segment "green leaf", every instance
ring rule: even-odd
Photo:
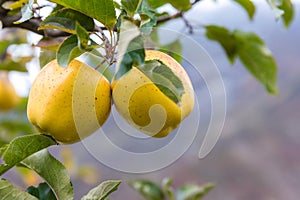
[[[11,71],[26,72],[27,72],[27,70],[25,64],[25,63],[20,62],[16,62],[12,60],[5,60],[4,62],[0,63],[0,70]]]
[[[11,44],[11,41],[7,40],[3,40],[1,41],[0,42],[0,55],[1,55],[6,52],[7,47]]]
[[[52,139],[48,137],[43,135],[39,135],[35,134],[36,135],[31,135],[18,137],[11,141],[9,145],[4,153],[3,157],[3,161],[6,163],[0,165],[0,175],[1,175],[8,170],[29,156],[43,149],[56,144],[56,142],[52,140]]]
[[[268,92],[272,94],[277,94],[277,68],[275,60],[270,51],[266,46],[263,41],[263,40],[253,33],[248,33],[242,32],[237,30],[232,33],[224,27],[214,26],[206,26],[207,31],[206,34],[209,39],[217,41],[221,44],[223,48],[226,52],[229,59],[233,64],[237,54],[240,59],[252,75],[263,84]]]
[[[77,22],[76,23],[76,32],[79,46],[81,50],[84,50],[88,48],[89,39],[89,35],[86,29]]]
[[[138,12],[141,18],[141,22],[140,26],[141,32],[143,32],[145,34],[150,34],[152,30],[153,26],[155,26],[157,23],[156,11],[152,8],[150,7],[146,1],[143,1],[140,7],[139,6]]]
[[[181,40],[176,40],[170,43],[159,47],[158,49],[161,51],[166,53],[172,57],[178,62],[180,63],[182,62],[182,58],[181,54],[182,50],[182,45],[180,41]]]
[[[149,5],[153,8],[157,8],[165,4],[166,4],[166,0],[143,0],[147,2],[148,2]]]
[[[121,183],[121,181],[119,180],[108,180],[103,182],[98,186],[89,191],[87,195],[83,196],[81,200],[106,200],[109,195],[113,192],[116,191]]]
[[[65,37],[58,37],[52,38],[54,37],[43,37],[37,44],[36,46],[41,48],[43,50],[51,50],[56,51],[61,43],[64,41]]]
[[[255,13],[255,7],[254,3],[250,0],[233,0],[236,2],[240,5],[246,10],[248,15],[251,20],[252,20]]]
[[[88,2],[85,0],[75,0],[77,1],[71,0],[52,0],[53,2],[80,12],[92,18],[94,18],[99,21],[110,29],[112,30],[113,29],[116,22],[116,15],[113,0],[89,0]]]
[[[164,194],[160,186],[153,182],[148,180],[136,180],[129,183],[130,186],[137,191],[147,200],[164,200],[165,198]]]
[[[122,10],[122,7],[120,3],[115,1],[112,3],[114,3],[114,7],[119,10]]]
[[[142,36],[138,36],[131,41],[128,47],[127,51],[124,56],[121,62],[120,67],[115,77],[116,80],[126,73],[134,66],[142,65],[144,61],[145,57],[144,43],[143,38]]]
[[[25,133],[31,131],[32,131],[32,126],[22,119],[4,119],[0,121],[0,130],[3,131],[8,131],[12,134],[17,133]]]
[[[68,200],[72,200],[74,197],[73,189],[68,172],[64,165],[53,157],[46,149],[43,150],[38,152],[30,156],[24,160],[23,159],[22,164],[29,168],[33,170],[43,178],[49,185],[53,190],[58,200],[59,199]]]
[[[140,65],[144,63],[145,56],[144,43],[143,37],[140,34],[140,32],[138,28],[134,23],[129,20],[125,19],[127,18],[122,18],[121,20],[120,35],[118,51],[118,55],[116,67],[116,73],[114,77],[115,81],[121,77],[131,69],[133,65]]]
[[[289,27],[290,23],[291,23],[294,17],[294,7],[291,1],[292,0],[282,0],[282,4],[278,7],[285,12],[283,13],[282,18],[284,22],[285,27]]]
[[[147,0],[147,1],[151,7],[156,8],[161,6],[167,3],[169,3],[175,8],[181,11],[186,11],[190,9],[191,7],[191,5],[190,0]]]
[[[6,1],[2,6],[3,8],[11,10],[18,9],[22,7],[23,5],[28,4],[28,1],[30,0],[19,0],[14,2]]]
[[[4,179],[0,179],[0,199],[10,200],[10,199],[17,200],[38,200],[37,198],[31,195],[26,192],[19,189],[15,187],[8,181]]]
[[[26,135],[29,133],[35,132],[34,131],[32,126],[28,121],[26,113],[27,103],[27,98],[21,98],[16,107],[8,112],[4,114],[0,115],[0,145],[9,143],[16,137],[22,135]]]
[[[143,0],[121,0],[121,3],[123,7],[130,16],[133,17],[136,12],[138,9],[142,1]]]
[[[40,200],[56,200],[56,198],[53,192],[47,183],[40,183],[37,187],[31,186],[30,187],[26,189],[26,193],[27,192],[32,195],[36,197]]]
[[[78,40],[77,35],[71,35],[71,36],[64,40],[64,41],[60,46],[57,52],[57,56],[58,64],[62,67],[67,67],[70,62],[75,58],[79,56],[85,52],[85,51],[80,49],[78,46]]]
[[[165,193],[168,197],[169,200],[175,200],[174,188],[173,190],[172,186],[173,180],[169,178],[164,178],[162,181],[162,186]]]
[[[53,50],[41,49],[39,59],[40,66],[43,67],[48,63],[54,59],[56,58],[56,51]]]
[[[94,29],[94,23],[93,19],[77,11],[70,9],[64,8],[50,14],[43,22],[42,20],[39,30],[48,29],[48,28],[61,30],[69,33],[74,34],[76,33],[76,22],[78,23],[85,28],[85,29],[89,31],[93,31]]]
[[[284,14],[284,13],[285,12],[278,7],[282,4],[282,0],[266,0],[267,2],[270,6],[273,11],[274,14],[277,20]]]
[[[184,88],[182,83],[180,79],[173,73],[171,69],[161,62],[157,60],[149,60],[151,61],[146,61],[144,65],[140,66],[137,66],[163,93],[173,101],[176,103],[180,103],[181,98],[184,92]]]
[[[212,25],[204,27],[206,28],[206,35],[208,39],[213,40],[219,42],[225,51],[231,63],[234,63],[237,53],[236,40],[232,34],[229,30],[223,27]]]
[[[166,0],[167,3],[169,3],[175,8],[182,11],[186,11],[190,9],[191,7],[191,5],[190,0]]]
[[[32,8],[34,1],[35,0],[29,0],[28,3],[29,4],[25,4],[22,8],[21,11],[22,17],[17,21],[13,23],[15,24],[19,24],[28,20],[32,18],[34,15]]]
[[[185,185],[179,188],[178,189],[176,192],[176,200],[197,200],[201,199],[210,191],[214,188],[214,185],[212,184],[207,184],[201,187],[197,185],[191,184],[187,184],[189,185]]]
[[[0,156],[1,158],[8,147],[8,144],[3,144],[2,146],[1,144],[0,151]]]
[[[236,30],[233,34],[237,41],[237,45],[238,53],[240,59],[252,75],[263,84],[268,92],[272,94],[277,94],[277,68],[275,60],[270,51],[266,46],[263,40],[254,33],[247,33]]]

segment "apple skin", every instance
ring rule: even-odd
[[[0,111],[7,111],[13,108],[18,104],[20,99],[16,92],[14,87],[10,81],[8,77],[8,72],[4,71],[2,72],[0,72]]]
[[[170,99],[162,92],[159,89],[147,76],[136,67],[132,67],[132,69],[117,80],[113,80],[112,87],[113,92],[112,94],[114,103],[119,114],[131,125],[147,135],[160,138],[166,136],[180,124],[182,120],[190,114],[194,106],[194,91],[190,79],[182,66],[174,59],[168,55],[162,52],[153,50],[146,50],[146,56],[145,60],[158,60],[162,62],[172,70],[175,75],[181,79],[184,89],[184,93],[179,104],[177,104]]]
[[[109,116],[111,107],[111,89],[110,84],[104,76],[92,68],[77,60],[72,60],[66,69],[59,66],[56,60],[53,60],[44,67],[38,75],[35,80],[30,91],[27,109],[28,120],[36,127],[39,132],[52,136],[57,142],[65,144],[71,144],[80,141],[93,133],[101,127]]]

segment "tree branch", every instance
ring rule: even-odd
[[[178,12],[172,15],[158,19],[157,24],[163,23],[173,19],[179,18],[183,18],[183,16],[184,12],[180,12],[182,11]],[[203,0],[195,0],[191,5],[192,8],[194,6],[201,1]],[[185,23],[186,23],[186,19],[184,18]],[[190,28],[190,25],[188,25],[188,28]]]
[[[25,29],[31,31],[40,35],[44,35],[52,37],[66,36],[70,34],[60,31],[59,31],[52,29],[42,30],[38,30],[39,25],[40,27],[41,20],[39,19],[33,18],[25,22],[18,24],[14,24],[15,21],[19,20],[21,16],[20,15],[14,16],[7,15],[7,13],[5,12],[1,12],[1,9],[0,12],[0,18],[4,29],[5,28],[15,28],[13,27]]]
[[[38,30],[39,25],[40,27],[41,20],[36,18],[33,18],[25,22],[19,24],[15,24],[13,23],[19,19],[20,19],[21,15],[13,16],[8,15],[8,10],[6,10],[0,6],[0,19],[3,25],[3,28],[11,28],[13,27],[25,29],[31,31],[40,35],[51,37],[56,37],[67,36],[70,34],[65,32],[57,30],[51,29],[42,30]],[[158,19],[156,24],[160,24],[176,18],[183,18],[184,22],[188,25],[187,21],[183,16],[184,13],[180,11],[172,15]],[[196,0],[191,4],[192,8],[195,4],[203,0]],[[2,5],[6,0],[0,0],[0,5]],[[102,31],[107,29],[105,27],[101,27]],[[187,27],[189,28],[191,32],[191,30],[190,26]]]

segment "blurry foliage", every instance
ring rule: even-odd
[[[1,146],[8,143],[14,138],[17,136],[25,135],[34,132],[34,130],[32,126],[27,119],[26,111],[27,103],[27,98],[22,98],[20,104],[19,102],[18,106],[9,111],[0,113],[0,146]]]
[[[189,183],[181,186],[176,189],[175,190],[172,186],[172,179],[168,178],[164,178],[162,181],[161,185],[158,184],[149,180],[135,180],[130,182],[129,185],[134,189],[140,193],[146,200],[162,200],[166,199],[173,200],[199,200],[203,198],[214,186],[215,185],[210,183],[202,186],[196,185],[198,184],[193,184]]]

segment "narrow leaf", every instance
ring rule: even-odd
[[[48,63],[56,58],[56,51],[52,50],[41,49],[39,59],[40,66],[43,67]]]
[[[285,26],[288,27],[289,27],[289,26],[292,21],[294,17],[294,7],[291,1],[292,0],[282,0],[282,4],[278,7],[285,12],[283,13],[282,18]]]
[[[214,185],[212,184],[207,184],[201,187],[197,185],[192,184],[188,184],[181,187],[176,191],[176,200],[197,200],[201,199],[210,191],[214,188]]]
[[[176,103],[179,103],[184,92],[184,88],[182,83],[180,79],[172,72],[172,70],[161,62],[156,60],[152,60],[150,61],[146,61],[144,65],[142,66],[137,66],[163,93],[173,101]]]
[[[129,43],[128,49],[123,58],[121,62],[120,67],[117,73],[115,78],[117,79],[119,78],[126,73],[133,67],[131,66],[137,66],[143,64],[145,56],[145,52],[143,44],[143,40],[142,36],[138,36]]]
[[[270,6],[277,20],[284,14],[284,11],[279,8],[280,4],[281,6],[282,0],[266,0],[267,2]]]
[[[146,1],[149,5],[149,6],[156,9],[157,8],[165,4],[166,4],[166,0],[143,0]]]
[[[182,61],[182,55],[181,57],[182,49],[182,45],[180,41],[181,40],[176,40],[170,43],[159,47],[159,50],[166,53],[172,57],[178,62],[181,63]]]
[[[0,175],[1,175],[9,169],[11,168],[29,156],[39,151],[52,145],[55,145],[56,143],[55,141],[48,137],[43,135],[39,135],[35,134],[36,135],[31,135],[18,137],[11,141],[9,145],[4,153],[3,157],[3,161],[6,163],[0,165]]]
[[[79,46],[81,50],[84,50],[88,48],[89,36],[89,35],[86,29],[77,22],[76,23],[76,32]]]
[[[120,29],[120,35],[118,53],[119,53],[116,66],[117,71],[114,77],[115,80],[119,79],[120,77],[126,73],[131,69],[133,65],[140,65],[144,63],[145,56],[144,43],[143,37],[140,34],[140,32],[138,28],[135,24],[128,20],[124,18],[120,21],[122,21]]]
[[[142,1],[143,0],[121,0],[121,3],[123,7],[130,16],[133,16],[136,12],[140,5]]]
[[[0,156],[1,158],[8,147],[8,144],[5,144],[1,146],[0,149]]]
[[[75,0],[52,0],[53,2],[80,12],[92,18],[94,18],[102,23],[110,29],[112,30],[114,27],[116,20],[116,15],[113,0],[89,0],[88,2],[85,0],[79,0],[73,1]]]
[[[74,34],[76,33],[76,22],[80,24],[82,26],[89,31],[93,31],[94,29],[94,23],[93,19],[77,11],[70,9],[64,8],[50,14],[43,22],[42,20],[39,30],[47,29],[49,28],[61,30],[69,33]]]
[[[150,7],[146,1],[143,1],[140,7],[139,6],[138,12],[141,18],[141,25],[140,23],[141,32],[143,32],[145,34],[150,34],[153,28],[157,23],[157,16],[154,14],[156,14],[156,10]]]
[[[164,194],[160,186],[155,183],[151,181],[145,180],[136,180],[129,183],[130,186],[137,191],[147,200],[164,200],[165,198]]]
[[[25,63],[20,62],[16,62],[12,60],[6,60],[0,64],[0,70],[11,71],[26,72],[27,72],[27,70],[25,64]]]
[[[167,3],[169,3],[175,8],[182,11],[186,11],[190,9],[191,7],[191,5],[190,0],[166,0]]]
[[[0,55],[6,52],[7,48],[11,43],[11,41],[9,40],[4,40],[0,41]]]
[[[68,172],[63,164],[57,160],[50,154],[48,152],[45,148],[44,150],[38,152],[25,159],[22,163],[23,164],[27,167],[33,170],[43,178],[49,185],[51,187],[57,198],[57,199],[72,200],[74,197],[73,189]]]
[[[268,92],[272,94],[277,94],[277,68],[275,60],[271,53],[271,51],[267,48],[262,39],[253,33],[247,33],[239,31],[236,31],[233,33],[238,42],[237,43],[238,54],[240,59],[252,75],[263,84]]]
[[[172,186],[173,180],[169,178],[164,178],[162,182],[162,186],[165,193],[168,197],[169,200],[175,200],[174,188],[173,190]]]
[[[234,37],[229,30],[223,27],[212,25],[210,26],[206,26],[206,35],[208,39],[213,40],[219,42],[225,51],[231,63],[234,63],[237,52],[236,41]]]
[[[105,200],[112,192],[116,191],[121,183],[121,181],[117,180],[108,180],[103,182],[98,186],[89,191],[88,194],[82,197],[82,200]]]
[[[11,200],[9,199],[18,200],[38,200],[37,198],[31,195],[26,192],[19,189],[14,186],[8,181],[4,179],[0,179],[0,199],[3,200]]]
[[[56,200],[56,198],[53,192],[47,183],[40,183],[37,187],[31,186],[30,187],[26,189],[26,193],[27,192],[32,195],[36,197],[40,200]]]
[[[189,0],[147,0],[149,3],[151,7],[156,8],[168,3],[169,3],[175,8],[181,11],[186,11],[190,9],[191,8],[191,4]]]
[[[252,20],[255,13],[255,7],[254,3],[250,0],[233,0],[236,2],[245,9],[250,19]]]
[[[32,18],[33,16],[32,6],[34,2],[34,0],[29,0],[28,4],[26,4],[22,7],[21,11],[22,17],[17,21],[13,23],[15,24],[19,24],[28,20]]]
[[[43,37],[37,44],[36,46],[42,48],[42,50],[51,50],[56,51],[61,43],[64,41],[65,37],[54,37],[56,38],[48,37]]]
[[[58,64],[63,67],[67,67],[69,63],[70,62],[75,58],[79,56],[85,52],[85,51],[79,49],[78,44],[78,40],[77,35],[73,35],[64,40],[64,41],[60,46],[57,52],[57,56]]]
[[[189,0],[147,0],[147,1],[152,8],[157,8],[165,4],[169,3],[175,8],[181,11],[186,11],[190,9],[191,8],[191,4]]]
[[[11,1],[7,1],[3,3],[2,7],[6,9],[12,10],[21,8],[23,5],[28,4],[28,1],[30,0],[20,0],[18,1],[13,2]]]

